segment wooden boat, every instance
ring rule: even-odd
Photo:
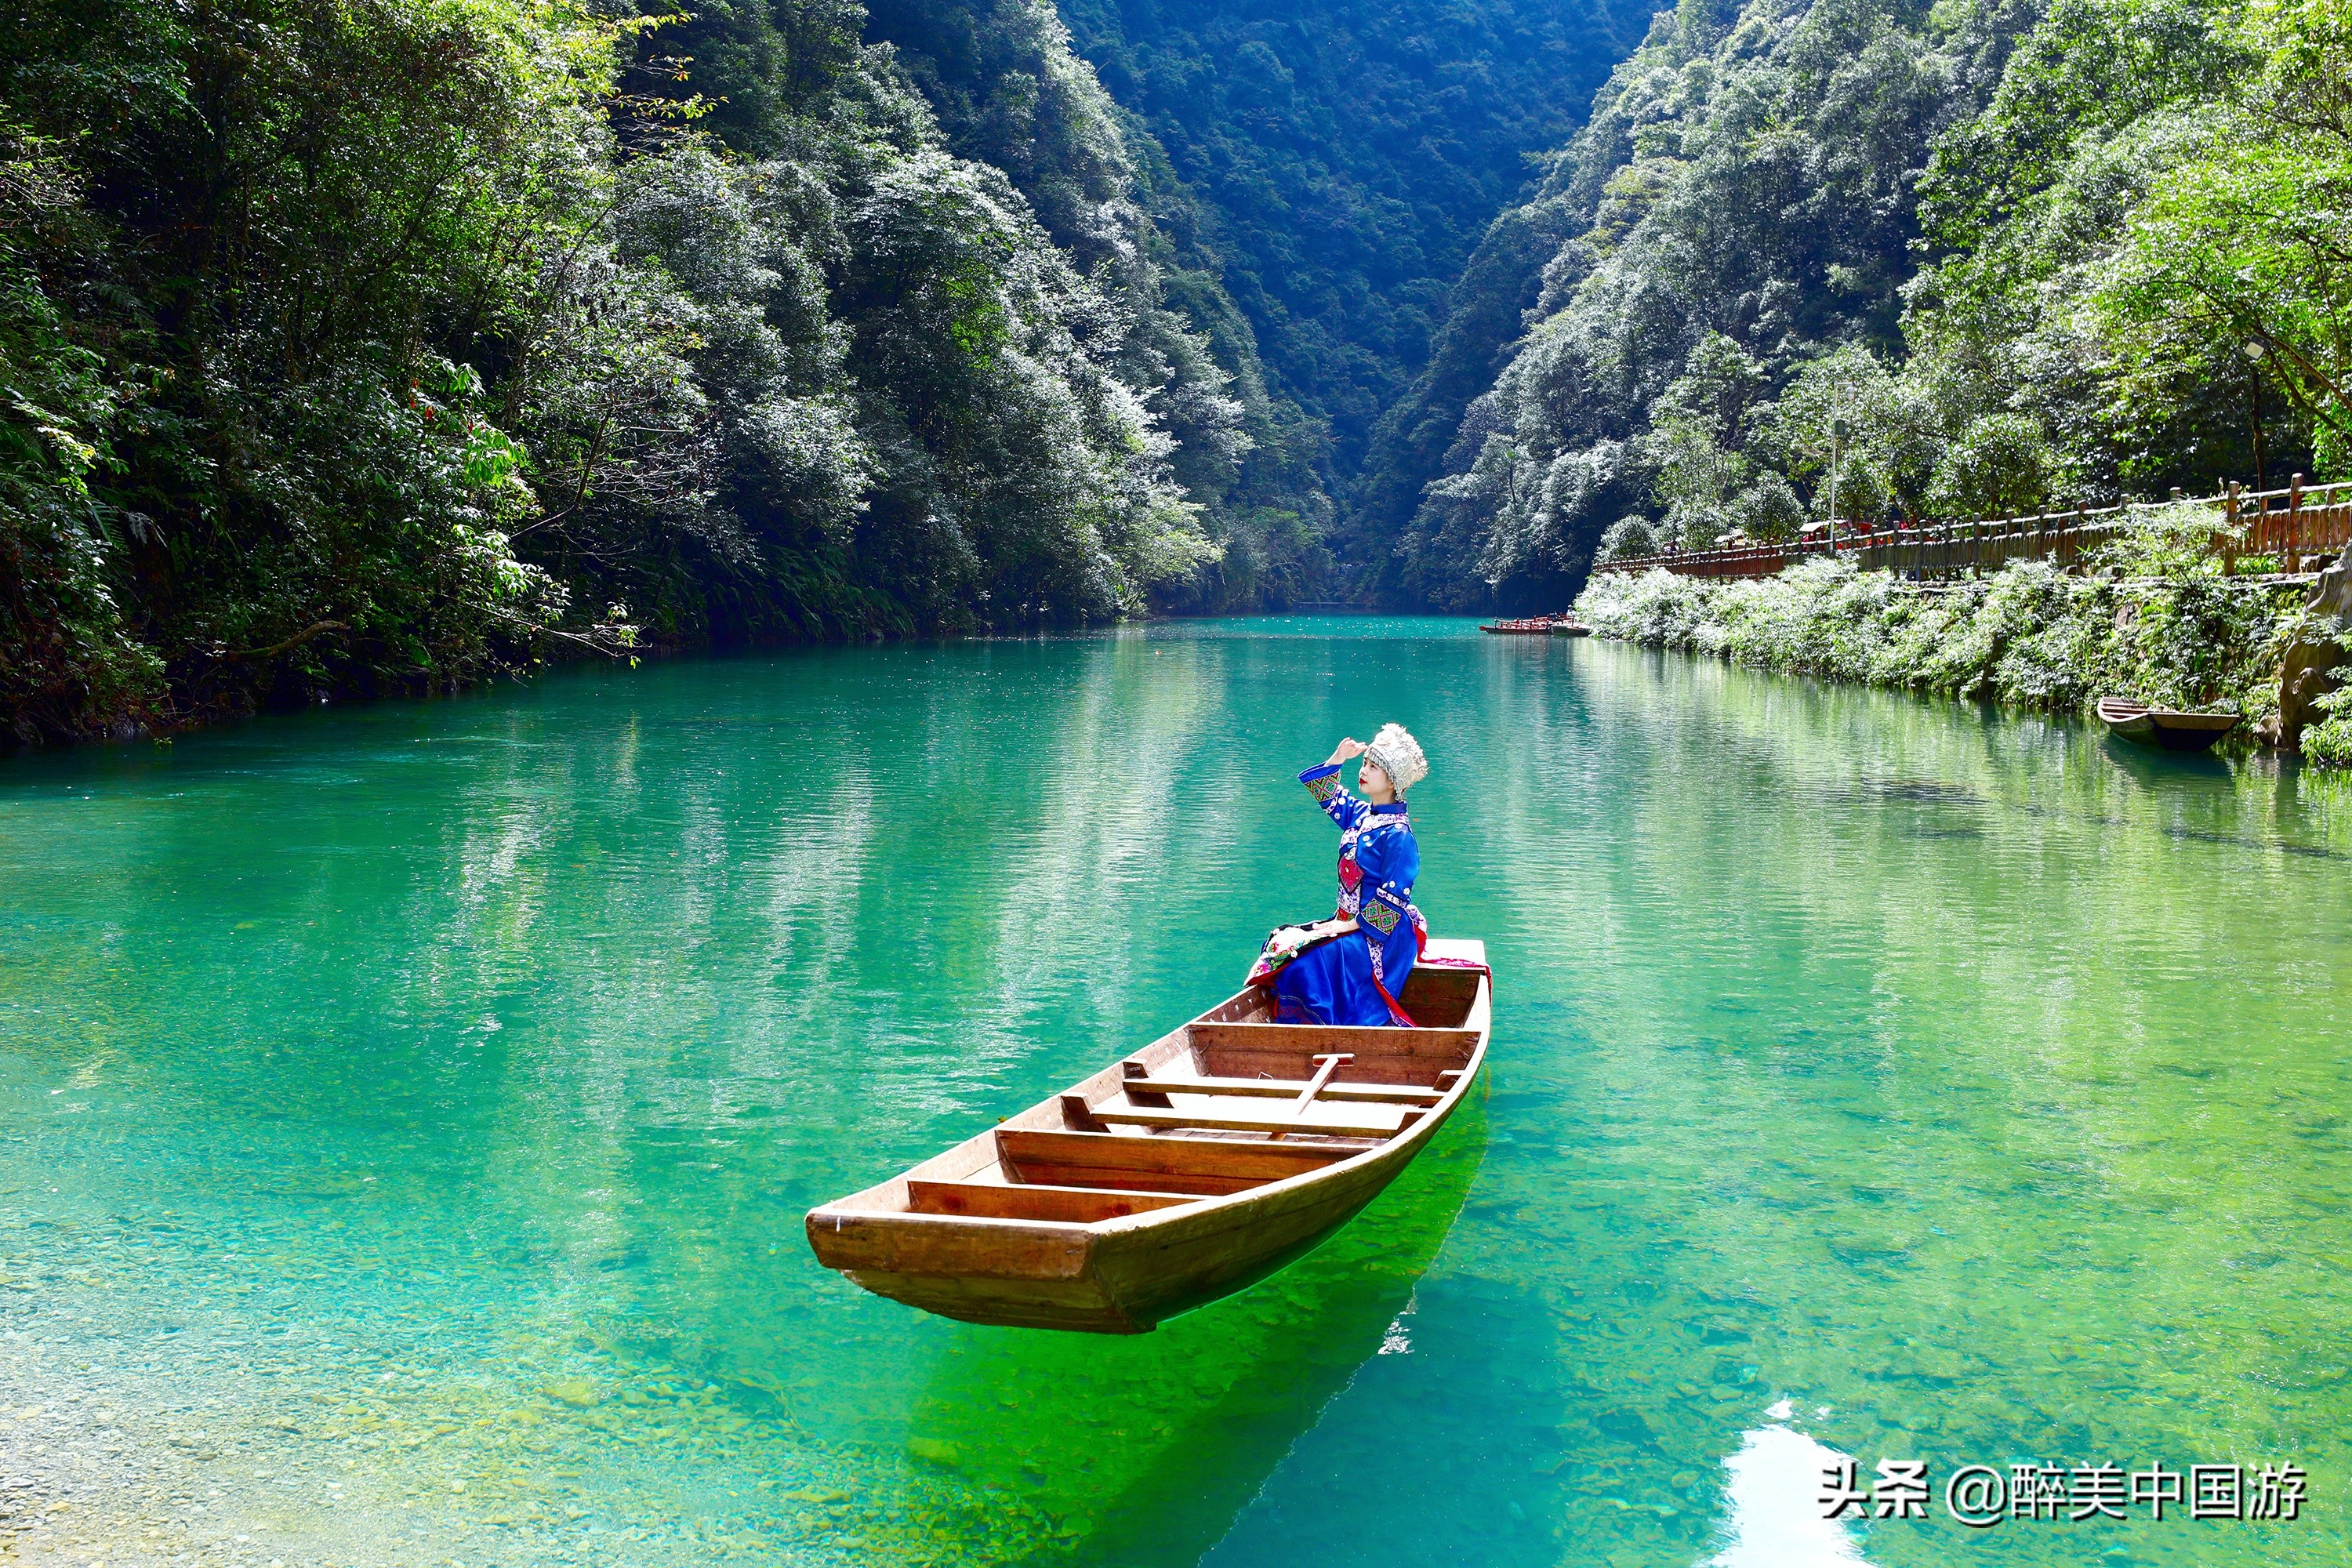
[[[1492,623],[1481,623],[1481,632],[1496,635],[1549,636],[1557,617],[1552,616],[1541,616],[1512,619],[1500,619]]]
[[[1555,621],[1550,627],[1550,635],[1575,637],[1583,637],[1594,635],[1591,626],[1570,617],[1563,617]]]
[[[1491,984],[1479,941],[1432,942],[1399,1000],[1421,1027],[1346,1027],[1276,1024],[1267,991],[1252,986],[1093,1076],[888,1181],[810,1211],[805,1229],[819,1260],[867,1289],[946,1317],[994,1324],[1129,1334],[1244,1288],[1309,1251],[1360,1211],[1424,1148],[1480,1078],[1489,1027]]]
[[[2157,708],[2125,699],[2109,697],[2099,700],[2096,714],[2112,734],[2135,742],[2179,752],[2201,752],[2209,749],[2242,722],[2239,714],[2192,712]]]

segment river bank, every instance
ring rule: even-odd
[[[2312,640],[2314,581],[2309,575],[2237,578],[2200,573],[2125,578],[2072,575],[2046,562],[2018,562],[1990,576],[1949,583],[1916,583],[1822,558],[1767,579],[1701,579],[1665,573],[1597,574],[1577,599],[1574,610],[1602,636],[1652,647],[1706,654],[1758,668],[1998,703],[2013,708],[2087,718],[2101,696],[2120,695],[2164,707],[2234,709],[2249,720],[2230,745],[2302,743],[2316,761],[2339,761],[2336,731],[2344,725],[2307,691],[2286,693],[2288,724],[2282,732],[2282,668],[2327,644]]]

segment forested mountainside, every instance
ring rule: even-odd
[[[1481,5],[1081,6],[1072,11],[1129,107],[1108,95],[1045,0],[709,0],[688,12],[502,0],[234,0],[187,10],[124,0],[17,0],[0,63],[0,731],[21,739],[175,723],[320,696],[448,686],[572,648],[1071,623],[1160,606],[1243,607],[1335,590],[1328,545],[1350,464],[1381,404],[1411,376],[1448,278],[1489,216],[1521,188],[1524,153],[1559,139],[1612,52],[1612,14],[1508,0]]]
[[[0,174],[6,587],[0,599],[0,697],[17,732],[66,733],[238,709],[268,698],[461,681],[558,637],[603,644],[1034,623],[1116,616],[1215,555],[1175,468],[1176,429],[1194,437],[1193,470],[1231,465],[1239,410],[1193,342],[1139,299],[1149,281],[1059,249],[1003,172],[955,155],[919,91],[862,37],[857,6],[807,0],[618,21],[518,0],[245,0],[185,11],[123,0],[38,0],[19,11],[0,76],[8,121]]]
[[[326,696],[447,687],[571,649],[1014,627],[1342,595],[1456,608],[1560,603],[1595,558],[1793,529],[1821,514],[1992,512],[2342,467],[2351,379],[2352,20],[2331,0],[1686,0],[1659,17],[1568,134],[1601,58],[1645,2],[1307,0],[1279,11],[1204,0],[706,0],[688,14],[507,0],[16,0],[0,62],[0,736],[61,737],[173,724]],[[1561,143],[1523,187],[1525,148]]]
[[[1491,318],[1534,296],[1507,364],[1454,416],[1480,366],[1441,337],[1430,370],[1390,418],[1382,462],[1407,474],[1445,442],[1444,474],[1423,497],[1384,578],[1390,595],[1455,605],[1556,604],[1599,556],[1791,531],[1809,517],[2000,514],[2343,466],[2352,324],[2344,258],[2352,252],[2352,13],[2318,0],[1939,0],[1935,5],[1830,0],[1798,5],[1684,0],[1616,71],[1532,201],[1498,221],[1455,294],[1454,321]]]
[[[1160,146],[1119,110],[1090,69],[1071,51],[1069,34],[1049,0],[992,0],[974,6],[933,0],[869,0],[865,29],[926,96],[955,153],[1004,171],[1027,198],[1049,234],[1090,277],[1110,281],[1135,321],[1130,351],[1165,362],[1177,375],[1154,404],[1176,445],[1171,468],[1218,548],[1214,560],[1156,587],[1154,603],[1186,609],[1247,608],[1328,591],[1328,536],[1334,509],[1323,476],[1324,433],[1291,396],[1269,385],[1255,331],[1223,286],[1215,257],[1185,238],[1199,226],[1187,192],[1171,178]]]
[[[1611,64],[1643,35],[1656,0],[1486,0],[1441,5],[1319,0],[1277,7],[1221,0],[1159,4],[1030,0],[868,0],[867,37],[890,44],[940,119],[955,152],[1005,169],[1036,205],[1054,237],[1093,265],[1111,235],[1144,256],[1152,296],[1204,337],[1241,405],[1249,449],[1231,480],[1188,484],[1223,556],[1156,598],[1177,608],[1244,608],[1293,597],[1363,593],[1372,581],[1360,544],[1332,571],[1333,523],[1357,507],[1360,474],[1377,424],[1421,370],[1450,287],[1494,216],[1523,194],[1538,170],[1528,160],[1573,128]],[[1454,340],[1479,343],[1483,372],[1518,328],[1517,305],[1498,318],[1454,326]],[[1413,499],[1438,464],[1391,479]],[[1071,42],[1096,70],[1073,69]]]
[[[1347,498],[1376,423],[1418,371],[1450,287],[1487,224],[1540,173],[1530,158],[1558,144],[1581,120],[1611,65],[1642,39],[1658,0],[1327,0],[1277,6],[1253,0],[1062,0],[1062,13],[1107,89],[1166,156],[1169,174],[1154,190],[1155,209],[1199,266],[1220,276],[1252,323],[1277,384],[1330,432],[1329,470]]]

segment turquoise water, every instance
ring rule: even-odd
[[[80,1562],[1313,1564],[2326,1563],[2352,1551],[2352,1189],[2344,1007],[2352,959],[2352,796],[2290,770],[2130,754],[2075,728],[1793,681],[1595,642],[1482,637],[1465,622],[1346,619],[1163,625],[1089,638],[842,650],[564,674],[533,689],[277,719],[197,739],[0,763],[0,1458],[28,1507],[0,1518],[28,1558]],[[813,1263],[799,1215],[1014,1110],[1227,994],[1267,927],[1327,910],[1335,837],[1289,775],[1391,718],[1420,734],[1434,766],[1413,800],[1433,930],[1487,940],[1498,975],[1490,1099],[1338,1242],[1264,1286],[1130,1342],[967,1328],[870,1298]],[[2313,1499],[2297,1522],[1950,1523],[1939,1494],[1956,1464],[2301,1463]],[[1929,1461],[1936,1517],[1823,1530],[1811,1516],[1821,1459]]]

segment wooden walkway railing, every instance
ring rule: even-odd
[[[1700,578],[1769,577],[1806,559],[1834,554],[1865,570],[1883,570],[1922,580],[1994,572],[2011,561],[2040,559],[2071,565],[2114,539],[2133,512],[2158,510],[2176,500],[1990,520],[1934,524],[1840,521],[1833,533],[1817,524],[1799,540],[1629,558],[1595,564],[1598,572],[1643,573],[1655,568]],[[2310,488],[2298,475],[2286,489],[2247,492],[2234,483],[2225,494],[2192,502],[2218,512],[2214,546],[2229,573],[2249,557],[2268,557],[2276,571],[2296,573],[2308,554],[2333,554],[2352,542],[2352,481]]]

